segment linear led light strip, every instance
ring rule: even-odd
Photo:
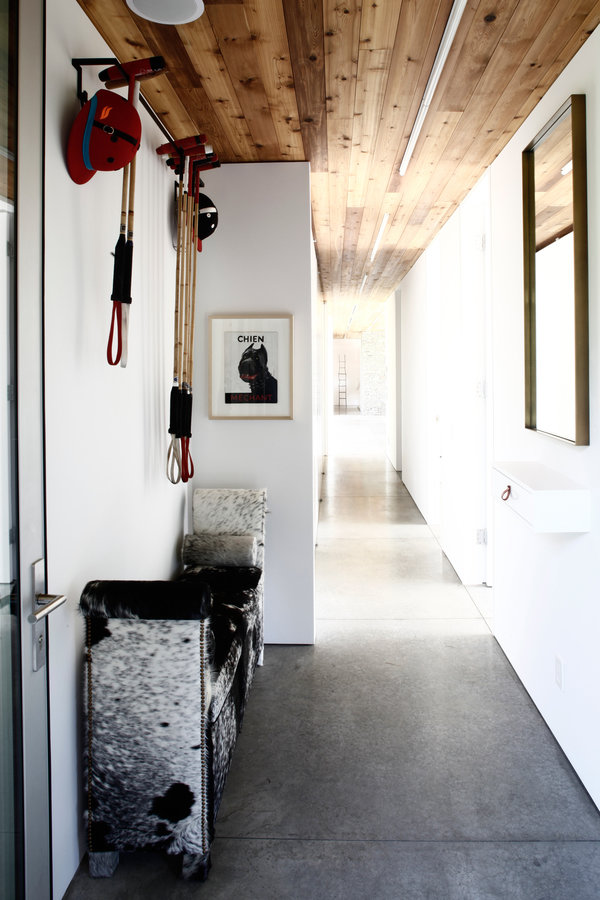
[[[467,0],[455,0],[448,19],[421,102],[399,170],[401,177],[405,174],[436,89],[467,2]]]
[[[370,257],[370,262],[374,262],[373,261],[377,252],[386,226],[389,219],[389,213],[385,213],[375,242],[373,246],[372,251]]]
[[[357,309],[358,304],[355,304],[350,315],[348,322],[347,321],[346,331],[348,331],[353,320],[354,315]]]

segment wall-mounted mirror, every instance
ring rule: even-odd
[[[547,433],[579,445],[589,444],[589,396],[587,198],[585,96],[573,95],[526,148],[523,154],[524,263],[525,281],[525,423],[527,428]]]

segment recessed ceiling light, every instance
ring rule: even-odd
[[[200,0],[126,0],[127,6],[137,15],[150,21],[161,24],[172,25],[186,24],[199,18],[204,13],[204,2]]]

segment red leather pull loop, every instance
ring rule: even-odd
[[[110,366],[116,366],[120,361],[122,353],[122,303],[114,301],[113,304],[109,337],[107,347],[107,360]],[[113,354],[114,340],[114,334],[116,328],[116,354]]]
[[[501,497],[503,501],[507,501],[511,495],[512,490],[510,485],[508,485],[502,493]]]

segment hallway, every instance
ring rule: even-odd
[[[258,671],[219,816],[210,879],[202,886],[175,881],[162,854],[123,855],[113,880],[89,881],[85,860],[67,895],[69,900],[177,898],[292,900],[595,900],[600,896],[600,816],[488,630],[486,588],[474,593],[480,609],[457,578],[396,473],[384,457],[382,419],[337,416],[324,488],[317,551],[317,646],[268,646],[263,668]]]

